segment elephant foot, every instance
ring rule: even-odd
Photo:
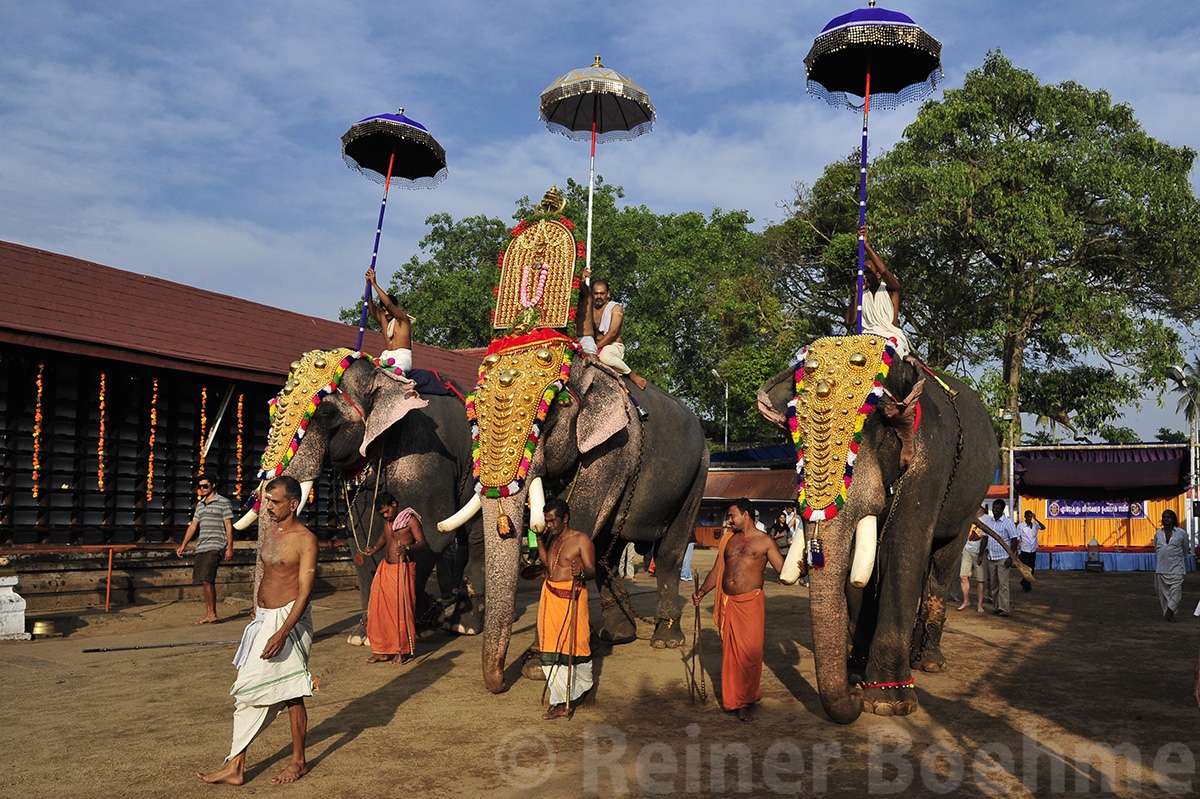
[[[680,627],[680,618],[676,618],[659,620],[651,640],[652,647],[658,649],[669,648],[673,649],[679,647],[685,643],[686,639]]]
[[[347,643],[352,646],[362,646],[367,639],[366,638],[365,626],[362,623],[353,628],[347,638]]]
[[[538,681],[545,681],[545,674],[540,663],[540,651],[531,645],[522,655],[522,675],[527,679]]]
[[[932,648],[926,650],[923,654],[918,657],[914,658],[910,661],[910,668],[928,673],[939,673],[943,671],[946,663],[946,660],[940,649]]]
[[[864,712],[872,713],[879,716],[900,716],[909,715],[917,711],[919,704],[911,685],[906,687],[894,687],[884,688],[868,687],[864,690],[863,707]]]
[[[615,633],[607,628],[602,628],[597,634],[598,639],[605,643],[615,645],[629,643],[636,640],[636,631],[625,634]]]

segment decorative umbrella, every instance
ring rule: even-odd
[[[651,130],[656,117],[656,111],[647,93],[630,79],[602,65],[600,55],[596,55],[594,63],[585,69],[568,72],[543,91],[540,97],[540,118],[545,121],[549,130],[560,133],[575,141],[591,139],[591,165],[589,182],[586,252],[586,265],[590,270],[596,144],[619,140],[631,140]]]
[[[870,0],[868,8],[856,10],[831,20],[815,40],[805,60],[808,92],[834,106],[857,110],[860,106],[851,97],[861,97],[863,114],[860,179],[860,231],[866,223],[868,113],[872,100],[885,109],[928,96],[943,77],[940,60],[941,44],[903,13],[875,7],[875,0]],[[860,232],[857,283],[857,332],[862,333],[862,299],[864,279],[865,242]]]
[[[432,188],[447,177],[446,152],[423,125],[403,115],[404,108],[400,108],[397,114],[381,114],[363,119],[351,126],[342,138],[343,159],[349,167],[358,171],[385,188],[378,219],[370,268],[375,269],[389,188],[394,178],[404,188]],[[361,350],[370,299],[371,286],[368,280],[365,290],[356,350]]]

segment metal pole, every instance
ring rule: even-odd
[[[729,407],[728,403],[729,399],[729,387],[727,381],[724,384],[724,401],[725,405],[724,410],[724,449],[727,453],[729,450],[729,441],[728,432],[729,428],[728,415]]]

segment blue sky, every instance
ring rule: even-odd
[[[590,64],[594,54],[647,89],[660,114],[653,131],[637,140],[600,146],[596,169],[609,182],[625,186],[628,201],[661,213],[746,208],[761,226],[778,220],[798,181],[809,182],[859,143],[859,116],[829,107],[805,94],[803,57],[823,24],[857,4],[822,0],[744,0],[740,3],[646,0],[597,4],[322,0],[154,3],[41,1],[0,5],[0,238],[328,318],[355,295],[370,254],[381,191],[340,160],[340,136],[359,118],[404,107],[407,115],[425,124],[447,150],[450,177],[434,190],[392,191],[380,252],[380,271],[387,275],[414,253],[429,214],[510,216],[516,198],[587,177],[588,147],[547,131],[537,117],[539,93],[561,74]],[[953,87],[994,48],[1050,84],[1071,79],[1132,105],[1145,130],[1161,140],[1200,149],[1200,95],[1193,86],[1200,67],[1198,6],[1110,0],[1045,4],[1009,0],[895,1],[880,4],[908,14],[942,42],[945,87]],[[871,114],[871,154],[890,148],[918,111],[915,104]],[[1141,416],[1123,421],[1148,437],[1161,425],[1185,427],[1170,398],[1164,413],[1150,399]]]

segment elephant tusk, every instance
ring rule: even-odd
[[[300,502],[294,514],[298,517],[303,510],[313,487],[315,481],[311,480],[301,482],[301,497]]]
[[[244,531],[254,524],[258,517],[257,511],[253,510],[249,510],[239,519],[233,524],[233,528],[240,531]]]
[[[871,515],[861,518],[857,524],[853,560],[850,572],[850,584],[856,588],[863,588],[870,579],[875,561],[877,538],[877,516]]]
[[[530,513],[530,528],[534,531],[539,533],[545,530],[545,518],[544,514],[545,496],[541,478],[536,477],[529,481],[528,496],[528,501]]]
[[[788,550],[779,578],[782,584],[793,585],[798,582],[801,576],[800,562],[805,557],[805,539],[803,535],[797,535]]]
[[[437,527],[438,531],[444,533],[453,531],[459,528],[477,514],[482,509],[482,501],[479,493],[473,493],[470,500],[457,512],[450,517],[442,521],[438,522]]]

